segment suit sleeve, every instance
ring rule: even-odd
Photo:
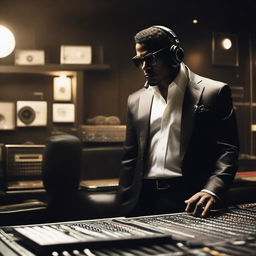
[[[221,199],[231,184],[234,178],[238,168],[238,162],[239,146],[237,126],[236,117],[232,101],[231,92],[229,86],[226,85],[220,89],[216,98],[216,101],[214,105],[214,111],[216,115],[216,153],[217,151],[215,169],[204,188],[205,189],[210,191],[217,195]]]

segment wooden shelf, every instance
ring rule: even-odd
[[[57,75],[62,72],[67,72],[88,71],[86,70],[95,71],[99,70],[100,71],[109,70],[111,66],[104,64],[87,64],[82,65],[74,64],[48,64],[44,65],[0,65],[0,73],[25,74],[42,74]]]

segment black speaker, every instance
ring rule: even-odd
[[[163,31],[168,34],[172,42],[173,41],[175,42],[171,44],[170,49],[170,57],[172,65],[175,66],[179,65],[182,61],[184,57],[184,50],[180,47],[180,43],[179,40],[174,32],[170,29],[164,26],[156,25],[152,27],[154,27],[159,29]]]

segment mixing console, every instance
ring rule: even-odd
[[[211,216],[204,218],[194,217],[186,213],[180,213],[129,218],[113,218],[67,222],[63,222],[29,225],[0,227],[0,255],[9,256],[147,256],[214,256],[256,256],[256,204],[249,204],[219,212],[213,212]]]
[[[223,213],[218,212],[206,218],[197,218],[185,213],[170,214],[164,215],[140,217],[124,220],[125,223],[131,223],[139,225],[147,225],[165,233],[171,233],[173,237],[175,235],[187,240],[199,241],[205,244],[244,237],[245,237],[251,234],[256,234],[256,211],[248,208],[244,209],[234,208]]]

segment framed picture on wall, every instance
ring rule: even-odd
[[[64,76],[54,77],[53,82],[53,99],[56,101],[71,101],[72,97],[72,79],[69,77],[62,75]]]
[[[223,66],[239,67],[238,44],[238,39],[236,34],[232,34],[224,33],[214,32],[212,38],[212,65]]]
[[[53,106],[53,122],[58,123],[71,123],[75,122],[75,108],[74,104],[68,103],[54,103]]]

